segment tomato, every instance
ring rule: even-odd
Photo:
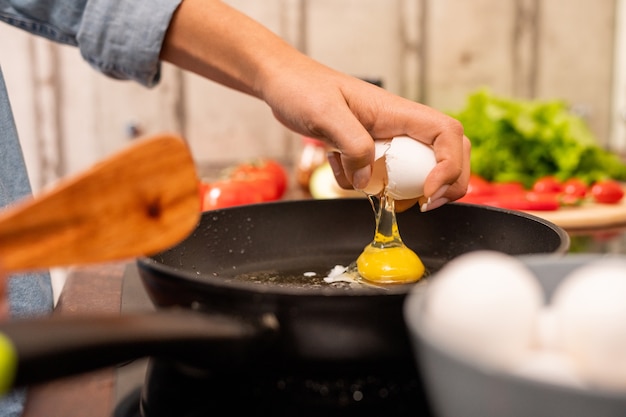
[[[209,191],[209,190],[211,186],[212,185],[204,181],[200,181],[198,189],[199,191],[201,203],[204,199],[205,194]]]
[[[264,161],[263,169],[268,172],[272,175],[277,185],[278,190],[279,198],[283,196],[286,191],[288,184],[289,178],[286,170],[281,164],[276,161],[268,159]]]
[[[261,192],[251,181],[232,179],[224,179],[205,185],[202,200],[202,210],[204,211],[240,205],[258,203],[263,201],[263,196]]]
[[[276,180],[270,173],[261,171],[253,173],[246,173],[240,172],[231,176],[231,180],[246,182],[248,182],[250,186],[254,187],[262,196],[262,201],[272,201],[280,199],[282,195]]]
[[[497,183],[490,183],[478,176],[472,174],[469,181],[468,190],[465,196],[457,201],[490,206],[514,210],[530,210],[537,211],[556,210],[560,207],[557,193],[543,194],[534,193],[526,190],[521,182],[514,181]]]
[[[560,205],[556,195],[550,194],[542,194],[530,192],[523,192],[519,193],[500,194],[495,196],[490,200],[486,199],[484,203],[486,205],[515,210],[546,211],[550,211],[557,210]]]
[[[468,198],[474,196],[478,196],[489,195],[493,193],[492,185],[488,181],[481,177],[475,174],[471,174],[469,180],[466,195]]]
[[[525,194],[525,198],[536,206],[541,208],[527,209],[530,210],[557,210],[564,202],[562,194],[558,192],[540,192],[530,191]]]
[[[509,182],[503,182],[493,183],[492,186],[495,192],[499,194],[517,194],[525,192],[523,184],[520,182],[511,181]]]
[[[247,179],[251,181],[256,181],[259,186],[262,190],[264,194],[264,201],[278,200],[283,196],[286,191],[288,183],[288,176],[285,168],[275,160],[267,159],[259,159],[255,161],[240,164],[234,167],[230,173],[231,178]]]
[[[200,188],[203,211],[233,206],[278,200],[283,196],[287,188],[288,178],[286,170],[277,162],[270,159],[260,159],[255,161],[238,164],[225,171],[223,178],[212,183],[202,182]]]
[[[588,187],[586,183],[580,179],[576,178],[571,178],[567,180],[562,184],[562,190],[564,194],[578,197],[583,198],[587,195]]]
[[[590,193],[595,201],[599,203],[610,204],[615,204],[622,200],[624,194],[624,190],[619,182],[614,180],[609,179],[607,180],[602,180],[598,181],[591,186]]]
[[[536,180],[532,187],[532,191],[539,193],[557,193],[563,191],[563,186],[557,178],[553,176],[545,176]]]

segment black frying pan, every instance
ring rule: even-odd
[[[366,199],[342,199],[281,202],[237,207],[204,213],[195,231],[181,243],[164,252],[137,260],[139,273],[149,295],[160,311],[154,314],[101,318],[58,318],[4,324],[0,330],[12,340],[20,355],[16,384],[27,384],[93,369],[141,356],[174,356],[198,366],[229,367],[262,360],[271,366],[308,367],[403,367],[413,363],[409,340],[402,316],[402,305],[410,285],[386,287],[313,285],[302,276],[308,271],[323,276],[335,265],[349,265],[372,239],[374,232],[374,213]],[[454,203],[423,214],[417,208],[398,214],[400,232],[405,243],[420,255],[431,275],[452,258],[472,250],[491,249],[514,255],[544,253],[564,254],[569,246],[569,237],[562,229],[537,217],[507,210]]]

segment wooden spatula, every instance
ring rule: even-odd
[[[195,165],[187,145],[180,137],[165,134],[138,140],[120,152],[98,163],[83,173],[60,181],[54,187],[35,196],[19,202],[0,211],[0,267],[8,272],[111,261],[152,254],[174,245],[187,236],[197,224],[200,214],[198,183]]]

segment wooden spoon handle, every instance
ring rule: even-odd
[[[197,224],[200,215],[199,184],[194,162],[186,144],[179,136],[164,134],[138,140],[120,152],[96,164],[79,175],[59,181],[53,188],[17,203],[0,212],[0,268],[10,272],[117,260],[155,253],[174,245],[188,235]]]

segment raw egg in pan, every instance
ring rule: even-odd
[[[360,277],[368,281],[380,284],[404,284],[418,281],[424,276],[425,267],[418,255],[404,244],[399,233],[394,204],[395,200],[417,198],[423,195],[423,186],[426,177],[436,164],[433,148],[407,136],[400,136],[393,139],[375,142],[376,152],[371,181],[364,191],[371,199],[378,198],[379,204],[376,213],[376,229],[373,241],[367,245],[356,261],[357,270]]]

